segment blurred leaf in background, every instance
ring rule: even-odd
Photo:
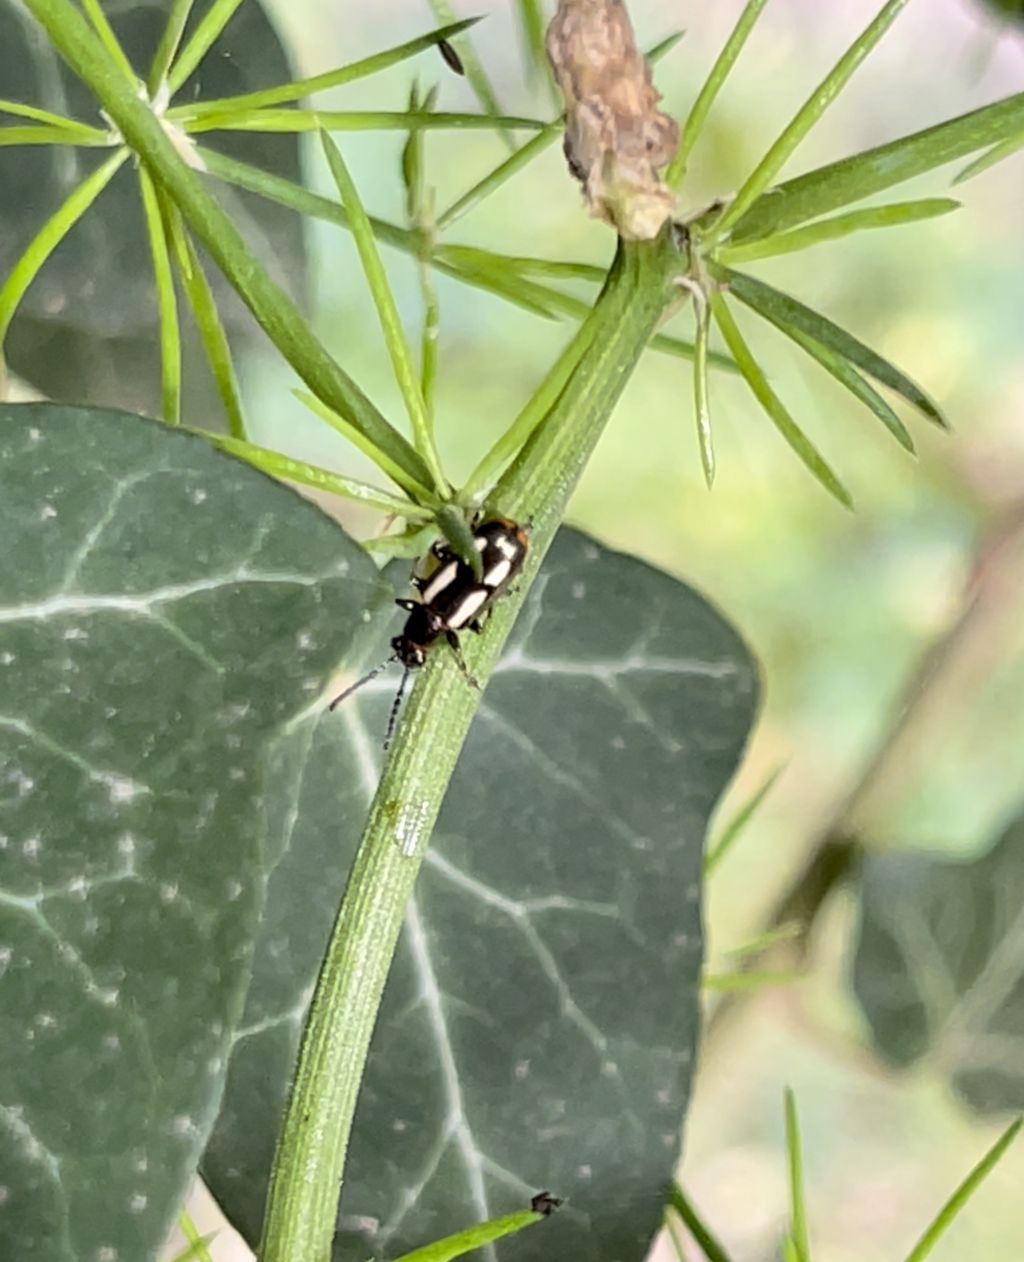
[[[1024,819],[1017,819],[984,855],[970,863],[900,853],[868,858],[860,882],[861,918],[852,978],[854,990],[868,1020],[876,1045],[887,1060],[904,1069],[926,1056],[972,1109],[984,1114],[1024,1111]]]
[[[46,263],[13,322],[5,350],[9,367],[51,399],[96,403],[160,413],[158,321],[148,241],[137,179],[130,166],[124,167]],[[4,276],[40,226],[82,178],[110,155],[106,149],[50,145],[0,147],[0,279]],[[94,127],[107,128],[90,93],[49,48],[44,35],[14,0],[0,0],[0,81],[5,99],[41,105]],[[175,97],[179,101],[238,93],[293,78],[289,58],[259,0],[248,0],[238,8],[208,55]],[[301,222],[269,202],[232,192],[228,209],[279,284],[300,301],[306,290],[304,232]],[[132,0],[110,7],[109,18],[127,56],[136,67],[149,66],[167,22],[167,5],[153,0]],[[296,137],[237,133],[217,137],[216,146],[234,157],[259,164],[293,180],[299,177],[299,146]],[[231,338],[254,336],[256,327],[226,283],[210,269],[212,287]],[[184,378],[186,417],[201,423],[215,395],[210,379],[191,371]],[[197,366],[203,361],[194,332],[186,342],[186,357]],[[186,28],[186,38],[203,14],[196,5]]]

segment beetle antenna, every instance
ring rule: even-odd
[[[398,653],[392,653],[388,658],[338,695],[330,703],[328,709],[332,712],[348,697],[376,677],[394,661],[398,659]]]
[[[387,729],[383,745],[384,752],[388,751],[397,722],[402,703],[404,693],[410,673],[410,668],[406,667],[390,711]]]

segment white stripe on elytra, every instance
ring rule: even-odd
[[[478,587],[470,590],[463,598],[460,604],[452,611],[447,620],[447,626],[453,630],[457,630],[468,623],[489,599],[491,594],[486,588]]]
[[[452,561],[437,572],[423,589],[421,593],[421,598],[424,604],[431,604],[441,592],[445,590],[453,581],[458,571],[458,561]]]
[[[485,584],[493,589],[500,587],[508,578],[512,568],[512,561],[507,558],[497,562],[485,571],[484,578]]]

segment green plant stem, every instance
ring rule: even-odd
[[[275,1159],[260,1254],[261,1262],[328,1262],[354,1106],[383,989],[419,866],[480,695],[467,686],[450,655],[437,655],[420,674],[378,786],[314,994]],[[496,608],[486,634],[466,648],[466,660],[477,679],[486,681],[558,525],[575,484],[635,364],[658,321],[675,296],[670,280],[685,267],[668,237],[622,247],[588,323],[592,326],[588,345],[557,403],[498,486],[493,500],[520,521],[532,517],[530,552],[517,593]]]
[[[201,241],[275,345],[317,397],[346,418],[378,446],[386,450],[417,481],[427,485],[430,477],[423,461],[405,437],[395,430],[315,337],[292,300],[271,279],[264,267],[250,253],[239,230],[183,159],[148,103],[138,96],[70,0],[25,0],[25,7],[45,29],[59,54],[97,97],[127,143],[148,166],[152,175],[176,204],[192,232]]]

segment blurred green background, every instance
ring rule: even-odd
[[[712,494],[704,488],[695,441],[688,365],[649,353],[630,385],[573,502],[571,522],[693,583],[733,619],[764,664],[765,705],[746,765],[721,814],[725,816],[780,763],[786,769],[737,850],[714,878],[707,905],[713,965],[750,937],[894,725],[905,689],[930,645],[949,641],[948,659],[920,717],[893,746],[885,779],[874,778],[855,815],[860,836],[876,847],[921,847],[968,854],[987,845],[1024,802],[1024,155],[963,186],[956,215],[824,246],[751,269],[832,316],[917,377],[945,408],[955,428],[948,437],[909,417],[920,455],[912,460],[812,362],[761,325],[741,320],[779,392],[852,489],[857,511],[842,510],[804,472],[736,379],[713,379],[713,416],[720,471]],[[685,1183],[738,1262],[772,1259],[786,1206],[781,1090],[794,1087],[804,1125],[815,1262],[895,1262],[1000,1128],[972,1120],[928,1067],[896,1078],[872,1058],[861,1019],[844,986],[852,910],[838,897],[816,929],[811,973],[797,984],[758,993],[706,1054],[688,1127]],[[972,0],[923,0],[911,5],[792,163],[790,175],[1019,90],[1024,78],[1024,35]],[[828,67],[879,7],[875,0],[777,0],[770,4],[719,103],[692,162],[684,209],[732,191]],[[569,335],[569,326],[545,322],[443,279],[438,426],[445,456],[457,480],[513,417]],[[608,230],[588,220],[556,147],[447,233],[447,240],[557,258],[608,261],[613,247]],[[310,224],[318,326],[328,343],[392,419],[403,413],[350,240],[338,231]],[[358,5],[326,0],[271,0],[268,6],[302,73],[316,73],[411,36],[433,24],[426,0],[381,0]],[[630,5],[642,47],[682,28],[687,36],[656,73],[668,109],[683,114],[741,7],[739,0],[636,0]],[[367,474],[365,463],[291,398],[291,377],[269,356],[251,355],[240,365],[254,439],[345,471]],[[1024,1259],[1024,1146],[1018,1144],[932,1256],[942,1259]],[[507,110],[551,113],[543,90],[527,87],[510,1],[460,0],[457,14],[489,13],[473,37]],[[442,85],[438,108],[475,109],[469,89],[434,54],[321,99],[324,106],[403,108],[411,75]],[[428,137],[428,176],[443,207],[501,159],[501,141],[482,132]],[[339,136],[370,212],[401,220],[400,137]],[[410,331],[420,320],[417,281],[408,259],[386,257]],[[894,194],[945,193],[956,166]],[[330,185],[312,144],[307,150],[309,182],[326,193]],[[340,513],[357,533],[372,533],[373,519]],[[672,330],[690,337],[690,313],[680,313]]]

